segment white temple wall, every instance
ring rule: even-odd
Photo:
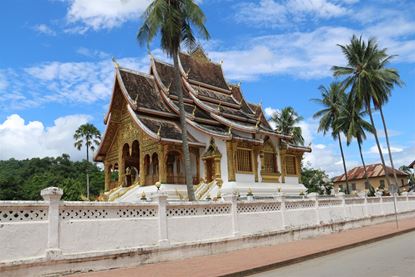
[[[226,146],[226,142],[224,140],[217,138],[215,138],[215,143],[218,148],[218,149],[222,156],[221,161],[221,175],[222,179],[224,182],[228,182],[227,156]],[[204,153],[209,145],[211,137],[211,136],[208,135],[196,129],[188,124],[187,123],[187,128],[190,134],[197,140],[202,143],[205,143],[206,145],[205,149],[201,149],[201,155]],[[200,161],[200,167],[201,177],[204,178],[204,163]]]
[[[372,197],[368,198],[339,196],[330,198],[306,197],[302,199],[285,199],[283,195],[276,195],[276,199],[245,201],[237,201],[235,196],[225,195],[226,200],[193,202],[166,202],[166,197],[158,202],[144,202],[132,204],[105,202],[57,202],[56,206],[47,206],[47,202],[40,201],[36,204],[43,207],[34,207],[33,202],[26,201],[12,202],[0,202],[0,262],[43,257],[53,250],[56,255],[96,255],[111,251],[159,246],[196,243],[232,238],[244,235],[254,236],[268,232],[300,229],[335,223],[344,224],[356,220],[367,220],[372,223],[394,213],[393,197]],[[406,194],[396,197],[397,211],[403,213],[415,213],[415,195]],[[57,217],[48,217],[48,210],[58,211]],[[58,224],[59,228],[48,228]]]
[[[294,184],[299,184],[299,179],[298,177],[290,176],[286,176],[285,179],[285,183]]]
[[[247,183],[251,182],[251,183],[255,182],[255,178],[254,174],[246,174],[236,173],[235,178],[236,178],[236,182],[240,182]]]

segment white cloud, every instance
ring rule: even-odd
[[[8,85],[8,82],[7,82],[5,74],[0,71],[0,91],[6,89]]]
[[[95,58],[104,59],[109,57],[109,54],[103,51],[90,49],[89,48],[81,47],[79,48],[78,48],[76,52],[81,55],[86,57]]]
[[[264,111],[265,111],[265,114],[267,118],[269,118],[276,113],[280,111],[277,109],[275,109],[271,107],[266,107]]]
[[[9,115],[3,123],[0,123],[0,160],[10,159],[8,158],[22,159],[36,157],[59,156],[65,153],[69,154],[72,158],[77,160],[82,159],[84,154],[75,149],[73,145],[73,135],[76,129],[82,124],[86,123],[90,118],[86,115],[73,115],[57,118],[54,122],[53,126],[45,127],[43,123],[39,121],[31,121],[26,123],[24,119],[17,114]]]
[[[344,7],[339,3],[334,3],[333,1],[321,0],[288,0],[284,1],[262,0],[258,3],[244,3],[237,5],[237,12],[234,18],[239,22],[261,26],[272,27],[287,27],[292,26],[292,23],[297,23],[303,21],[307,18],[321,18],[326,19],[341,16],[348,13],[348,9]]]
[[[8,82],[2,81],[1,72],[0,74],[0,107],[6,110],[11,107],[14,109],[32,108],[47,103],[91,103],[99,101],[107,101],[111,94],[114,78],[114,66],[110,58],[106,58],[97,62],[49,62],[34,66],[20,69],[11,70],[7,69]],[[141,59],[137,58],[124,58],[118,59],[119,65],[144,72],[148,72],[149,60],[147,56]]]
[[[48,25],[44,24],[38,24],[33,27],[33,31],[34,30],[39,33],[53,36],[56,35],[56,32],[49,27]]]
[[[104,29],[110,29],[117,27],[130,20],[138,19],[151,1],[147,0],[76,0],[71,0],[67,15],[68,22],[73,25],[73,26],[68,29],[69,32],[83,33],[89,29],[97,30]]]
[[[344,60],[337,44],[347,42],[354,32],[353,30],[341,27],[322,27],[310,32],[297,32],[257,37],[246,43],[245,49],[237,50],[210,51],[209,56],[214,60],[224,60],[223,66],[228,79],[235,80],[252,80],[264,75],[289,75],[299,78],[307,79],[327,77],[331,75],[330,69],[333,64],[343,64]]]
[[[379,155],[379,153],[377,145],[376,144],[369,148],[368,154],[375,154]],[[401,147],[391,146],[391,152],[394,153],[402,152],[403,150],[403,148]],[[386,155],[388,152],[388,150],[386,146],[383,146],[381,143],[381,150],[384,155]]]

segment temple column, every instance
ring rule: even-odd
[[[164,145],[160,144],[158,148],[158,154],[159,172],[159,182],[162,184],[167,183],[166,165],[164,157],[165,157],[165,152]]]
[[[262,175],[265,169],[265,168],[264,152],[263,151],[259,151],[260,162],[260,166],[259,171],[258,169],[260,176],[261,174],[261,183],[262,181]]]
[[[255,180],[255,182],[258,182],[258,152],[257,148],[254,148],[252,152],[253,157],[253,161],[254,165],[253,168]]]
[[[280,150],[281,167],[281,177],[282,183],[285,183],[286,169],[286,163],[285,158],[286,154],[286,150]]]
[[[125,180],[125,158],[123,157],[122,150],[121,151],[119,158],[119,173],[118,186],[124,186]]]
[[[140,186],[143,186],[145,183],[145,177],[147,173],[145,169],[144,159],[145,159],[144,153],[141,150],[141,146],[140,149],[139,166],[140,167],[139,172],[140,170],[139,182]]]
[[[232,141],[227,141],[226,144],[227,151],[227,155],[228,175],[228,181],[235,181],[236,179],[235,168],[234,149],[234,143],[230,142]]]
[[[203,159],[204,169],[204,178],[207,183],[208,180],[208,175],[207,160],[205,159]]]
[[[221,176],[221,157],[215,156],[217,157],[214,157],[215,176],[216,181],[222,181]]]
[[[301,168],[302,154],[298,154],[300,155],[296,155],[296,164],[297,170],[296,170],[298,177],[298,182],[301,183]]]
[[[111,165],[107,162],[105,162],[104,166],[105,186],[104,191],[108,191],[110,186],[111,178]]]

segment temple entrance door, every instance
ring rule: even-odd
[[[209,183],[213,181],[213,178],[215,174],[214,169],[214,159],[212,158],[208,158],[210,159],[206,159],[206,164],[205,162],[206,170],[206,181]]]

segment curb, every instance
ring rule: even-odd
[[[415,231],[415,227],[410,227],[410,228],[387,234],[376,237],[353,243],[318,252],[286,260],[268,264],[237,272],[220,275],[217,276],[221,277],[237,277],[250,275],[263,272],[298,263],[331,254],[345,250],[368,244],[400,235]]]

